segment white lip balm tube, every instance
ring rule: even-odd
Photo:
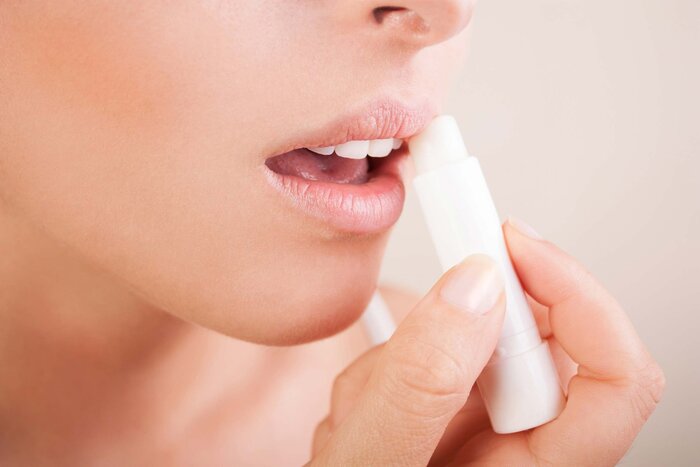
[[[416,170],[414,185],[443,270],[448,270],[468,256],[477,253],[487,254],[500,265],[505,280],[506,310],[502,331],[493,356],[477,380],[494,431],[498,433],[511,433],[526,430],[543,424],[556,418],[563,409],[565,401],[558,375],[547,343],[542,341],[531,310],[509,257],[499,218],[477,158],[469,155],[464,144],[456,121],[451,116],[439,116],[431,122],[423,132],[409,140],[409,148]]]

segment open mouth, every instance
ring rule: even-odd
[[[267,158],[262,168],[267,181],[286,201],[291,209],[322,222],[333,230],[346,234],[374,234],[386,231],[399,219],[405,199],[405,190],[402,176],[408,153],[406,140],[421,130],[434,113],[428,104],[409,107],[392,100],[376,101],[357,114],[345,116],[309,134],[301,135],[283,153]]]
[[[317,181],[341,184],[363,184],[369,181],[381,168],[387,161],[403,144],[402,139],[389,138],[384,139],[357,141],[351,141],[335,146],[330,146],[318,148],[301,148],[268,159],[265,163],[268,168],[279,175],[295,176],[310,181]]]

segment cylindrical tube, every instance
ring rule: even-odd
[[[477,382],[494,430],[499,433],[510,433],[533,428],[556,418],[564,407],[564,399],[557,372],[547,345],[541,338],[523,290],[509,257],[497,212],[477,159],[468,155],[455,121],[451,117],[443,116],[434,120],[425,131],[409,142],[417,173],[414,185],[443,270],[447,270],[471,254],[480,253],[489,255],[499,264],[505,280],[506,310],[502,331],[495,352]]]

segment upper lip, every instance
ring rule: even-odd
[[[422,130],[436,113],[434,107],[428,102],[410,105],[396,100],[385,99],[374,102],[360,110],[341,117],[326,125],[303,136],[276,153],[281,154],[297,149],[336,146],[351,141],[395,138],[400,139],[407,139]]]

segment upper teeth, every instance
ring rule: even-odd
[[[330,155],[334,153],[341,157],[355,159],[361,159],[367,156],[376,157],[385,157],[389,155],[393,149],[398,149],[403,144],[403,140],[399,139],[389,138],[388,139],[366,140],[361,140],[351,141],[335,146],[331,146],[315,148],[307,148],[312,152],[323,155]]]

